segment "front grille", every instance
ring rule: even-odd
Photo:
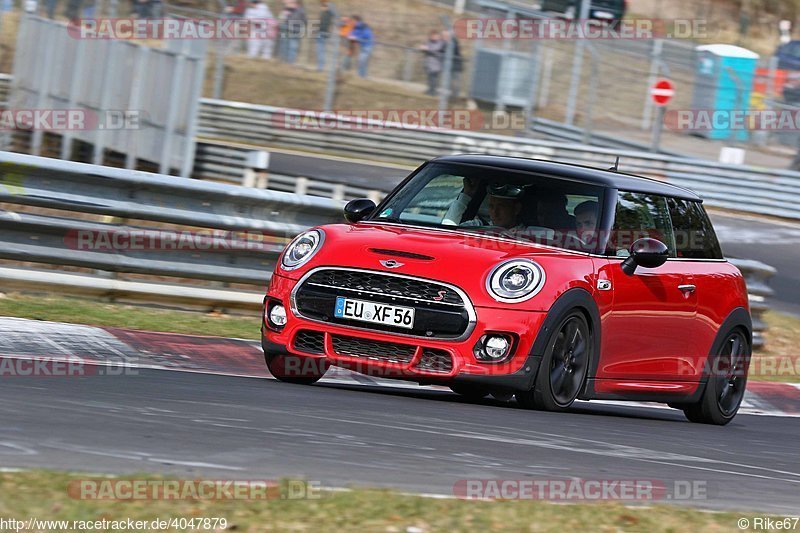
[[[444,350],[429,348],[423,348],[422,355],[417,366],[418,369],[436,372],[448,373],[452,371],[453,363],[450,353]]]
[[[296,309],[302,317],[328,323],[358,328],[436,339],[457,339],[464,335],[470,326],[470,319],[474,314],[471,304],[466,298],[462,300],[461,293],[456,289],[435,281],[387,274],[378,272],[326,268],[315,271],[298,286],[294,294]],[[335,317],[334,312],[338,296],[397,306],[413,307],[415,311],[413,328],[409,328]]]
[[[416,350],[415,346],[400,344],[389,342],[371,340],[339,335],[332,335],[333,349],[337,354],[355,357],[360,357],[395,363],[407,363],[411,361]]]
[[[301,330],[296,335],[294,341],[294,346],[295,350],[306,353],[317,354],[325,354],[324,339],[324,333],[307,330]]]
[[[324,286],[397,297],[410,300],[419,300],[443,304],[449,304],[463,306],[464,303],[458,293],[449,287],[430,281],[391,276],[379,273],[345,270],[329,270],[318,271],[305,282],[312,285],[316,284]]]

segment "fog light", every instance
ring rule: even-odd
[[[283,305],[279,304],[274,304],[269,312],[268,319],[270,323],[273,327],[280,328],[286,325],[287,319],[286,311]]]
[[[506,355],[507,352],[510,345],[509,341],[505,337],[497,336],[490,336],[485,343],[485,353],[492,359],[499,359]]]
[[[509,356],[512,348],[512,341],[507,335],[492,334],[482,336],[476,345],[473,351],[477,359],[489,362],[500,362]]]

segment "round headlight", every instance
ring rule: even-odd
[[[324,239],[324,233],[320,230],[310,230],[299,235],[288,245],[283,254],[281,262],[282,267],[287,270],[292,270],[301,266],[310,260],[313,255],[318,251],[322,244]]]
[[[534,296],[544,284],[545,276],[543,269],[533,261],[525,259],[518,259],[502,263],[493,269],[487,280],[487,290],[494,299],[501,302],[512,303],[524,301]]]

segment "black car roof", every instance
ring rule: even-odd
[[[549,175],[555,178],[569,179],[625,191],[649,193],[695,201],[702,201],[699,195],[691,190],[653,179],[614,171],[599,169],[586,166],[527,158],[478,154],[460,154],[435,158],[431,161],[446,163],[457,163],[493,167]]]

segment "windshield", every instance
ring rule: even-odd
[[[422,169],[382,205],[371,220],[438,227],[484,234],[549,245],[572,250],[594,252],[596,248],[603,188],[594,185],[517,171],[463,164],[431,163]]]

